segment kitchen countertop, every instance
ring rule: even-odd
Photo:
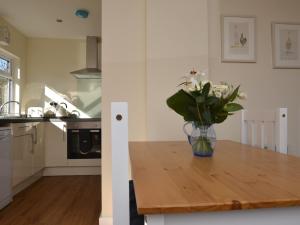
[[[186,142],[131,142],[129,145],[132,173],[139,214],[155,214],[204,212],[213,211],[226,211],[242,209],[255,209],[300,206],[300,158],[282,154],[268,150],[264,150],[235,142],[229,141],[218,141],[212,158],[197,158],[192,155],[191,146]]]
[[[18,123],[37,122],[86,122],[101,121],[101,118],[69,118],[65,117],[61,118],[35,118],[31,117],[23,118],[13,118],[8,117],[6,118],[0,118],[0,125],[12,123]]]

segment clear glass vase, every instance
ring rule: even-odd
[[[191,122],[184,124],[184,131],[186,134],[188,138],[188,140],[192,147],[193,153],[195,156],[204,157],[211,157],[213,154],[216,143],[216,134],[212,125],[211,126],[195,125],[197,124],[193,122],[189,123]],[[187,125],[188,125],[191,124],[192,126],[192,130],[189,135],[187,131]]]

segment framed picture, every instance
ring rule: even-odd
[[[273,23],[272,24],[272,39],[273,61],[273,68],[300,68],[300,24]]]
[[[256,17],[241,17],[227,16],[223,16],[222,19],[222,62],[256,62]]]

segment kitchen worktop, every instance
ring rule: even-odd
[[[23,118],[12,118],[6,117],[8,118],[0,118],[0,126],[1,124],[18,123],[37,122],[61,122],[59,121],[66,122],[86,122],[101,121],[101,118],[72,118],[68,117],[56,118],[35,118],[31,117]]]
[[[228,211],[242,209],[256,209],[300,206],[300,158],[257,148],[230,141],[218,141],[215,150],[214,156],[210,158],[199,158],[192,155],[191,146],[186,142],[131,142],[129,146],[132,172],[137,202],[137,207],[140,214],[197,213],[197,212]]]

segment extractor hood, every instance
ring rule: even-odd
[[[71,74],[75,76],[78,79],[100,79],[101,77],[101,71],[99,67],[98,57],[100,54],[98,50],[99,49],[98,44],[100,42],[100,38],[95,36],[88,36],[86,42],[86,68],[85,68],[71,72]]]

